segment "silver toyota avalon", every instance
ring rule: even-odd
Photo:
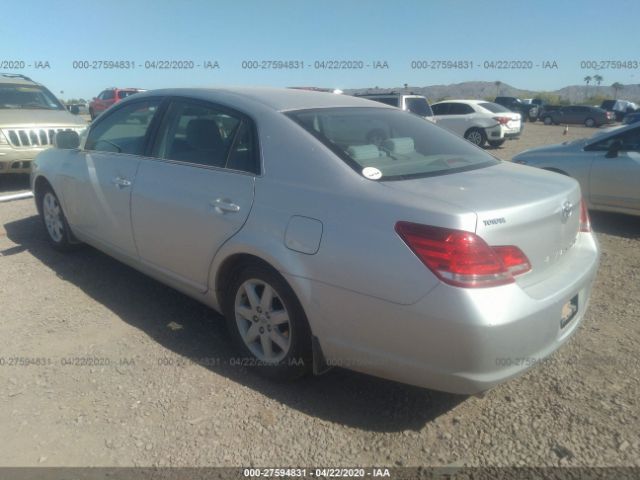
[[[222,312],[240,352],[238,360],[273,378],[288,379],[338,366],[423,387],[465,394],[480,392],[519,374],[553,352],[575,332],[585,313],[600,254],[576,180],[539,169],[502,162],[457,136],[417,116],[369,100],[326,93],[269,88],[156,90],[129,97],[97,119],[80,139],[75,131],[57,134],[56,147],[39,154],[34,163],[31,186],[51,244],[61,251],[85,242]]]

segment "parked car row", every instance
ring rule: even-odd
[[[357,97],[372,100],[399,108],[425,118],[451,131],[478,146],[483,146],[487,143],[493,147],[499,147],[508,139],[517,139],[521,132],[521,115],[513,112],[507,108],[495,103],[479,100],[451,100],[440,102],[430,105],[427,99],[420,95],[391,92],[389,93],[374,93],[356,94]]]

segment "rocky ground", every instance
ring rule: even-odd
[[[602,262],[586,319],[573,339],[552,357],[523,376],[491,390],[484,398],[457,396],[415,388],[337,369],[323,376],[288,384],[275,384],[219,361],[233,355],[222,320],[207,308],[88,247],[68,255],[55,252],[47,244],[32,199],[0,203],[0,437],[0,466],[118,466],[122,465],[221,466],[374,466],[462,465],[481,466],[640,466],[640,375],[640,218],[607,214],[592,214],[593,224],[602,248]],[[562,128],[527,124],[523,137],[491,152],[507,160],[525,148],[590,135],[594,131],[572,126],[564,137]],[[0,179],[0,195],[26,189],[25,178]]]

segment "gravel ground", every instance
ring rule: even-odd
[[[548,360],[525,375],[488,392],[484,398],[456,396],[393,383],[339,369],[292,384],[275,384],[219,361],[233,356],[221,318],[201,305],[88,247],[66,256],[49,248],[31,199],[0,204],[0,438],[5,438],[0,453],[1,466],[379,466],[460,465],[479,466],[640,466],[639,396],[640,288],[640,218],[596,213],[592,219],[603,251],[601,267],[585,321],[573,339]],[[590,135],[594,130],[571,126],[565,138],[561,128],[527,124],[522,138],[491,151],[506,160],[525,148]],[[0,178],[0,195],[26,189],[26,178]],[[85,357],[94,358],[93,365],[80,365]]]

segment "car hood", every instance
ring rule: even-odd
[[[53,110],[21,109],[0,109],[0,128],[20,127],[57,126],[70,126],[74,125],[83,126],[88,125],[83,119],[65,110]]]

